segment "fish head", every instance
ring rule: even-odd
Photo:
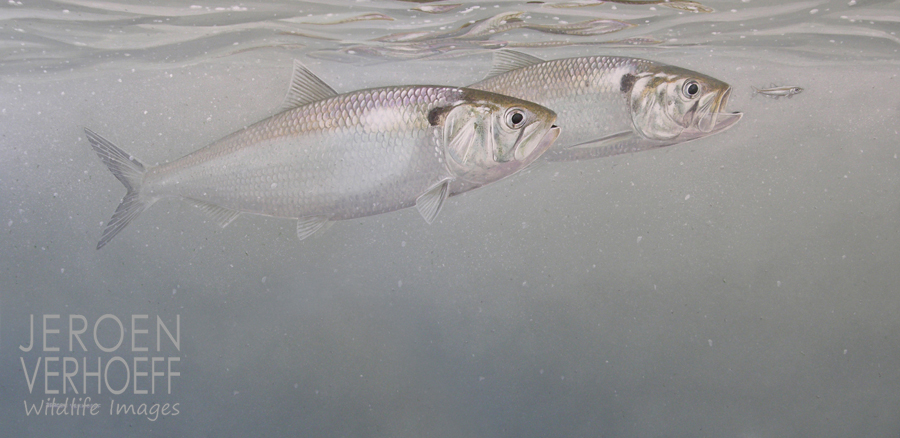
[[[556,112],[535,103],[497,94],[474,90],[466,90],[464,98],[445,109],[438,116],[443,135],[446,162],[450,171],[455,177],[472,183],[485,184],[505,177],[529,165],[549,149],[561,131],[555,126]]]
[[[723,113],[732,88],[726,83],[711,77],[689,70],[667,65],[659,65],[622,81],[624,85],[630,82],[631,90],[629,97],[633,125],[636,132],[648,139],[667,141],[672,140],[685,141],[717,133],[731,126],[741,118],[741,113]]]

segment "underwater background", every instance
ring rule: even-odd
[[[797,437],[896,436],[900,433],[900,131],[900,2],[859,0],[650,2],[411,2],[386,0],[309,2],[10,0],[0,6],[0,178],[4,251],[0,260],[0,436],[126,436],[581,437]],[[243,215],[224,230],[187,203],[167,200],[155,204],[101,251],[94,250],[101,231],[125,192],[91,149],[82,129],[91,128],[150,165],[173,160],[277,111],[286,92],[295,58],[339,92],[388,85],[427,84],[461,86],[481,80],[491,67],[493,52],[504,47],[546,59],[600,55],[632,56],[677,65],[723,80],[733,87],[727,110],[745,113],[738,125],[711,137],[651,151],[569,163],[543,163],[505,180],[449,199],[435,222],[428,226],[414,209],[339,222],[300,243],[292,220]],[[90,396],[99,414],[51,415],[27,407]],[[803,87],[803,93],[779,100],[753,93],[770,85]],[[153,363],[165,376],[147,375]]]

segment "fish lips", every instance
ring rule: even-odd
[[[539,142],[520,142],[515,151],[515,159],[518,161],[533,161],[549,149],[558,137],[560,133],[560,128],[554,124],[547,131],[540,140]]]
[[[721,131],[736,122],[736,120],[727,120],[731,122],[726,126],[720,125],[718,118],[724,113],[721,112],[726,105],[732,89],[729,87],[723,92],[719,94],[702,105],[695,111],[694,122],[690,126],[704,133],[712,133]]]

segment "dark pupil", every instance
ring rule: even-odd
[[[689,95],[692,96],[698,93],[699,89],[699,88],[698,84],[693,83],[689,85],[687,90]]]
[[[521,123],[524,119],[524,115],[522,113],[516,112],[511,115],[510,120],[511,121],[513,125],[517,125]]]

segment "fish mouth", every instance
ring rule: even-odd
[[[542,138],[537,142],[526,141],[519,145],[515,152],[515,159],[519,161],[532,161],[536,159],[550,148],[558,137],[560,133],[560,128],[554,124],[544,134]]]
[[[738,112],[734,113],[727,113],[723,112],[731,93],[732,88],[728,87],[725,91],[719,94],[713,101],[699,109],[695,124],[685,132],[698,131],[704,135],[710,135],[721,131],[731,126],[741,118],[742,114]]]
[[[714,101],[699,110],[697,117],[696,122],[688,127],[677,137],[679,142],[691,140],[715,134],[723,131],[729,128],[735,124],[741,119],[743,114],[740,112],[727,113],[723,111],[727,103],[731,93],[732,88],[728,87],[725,91],[720,94]]]

